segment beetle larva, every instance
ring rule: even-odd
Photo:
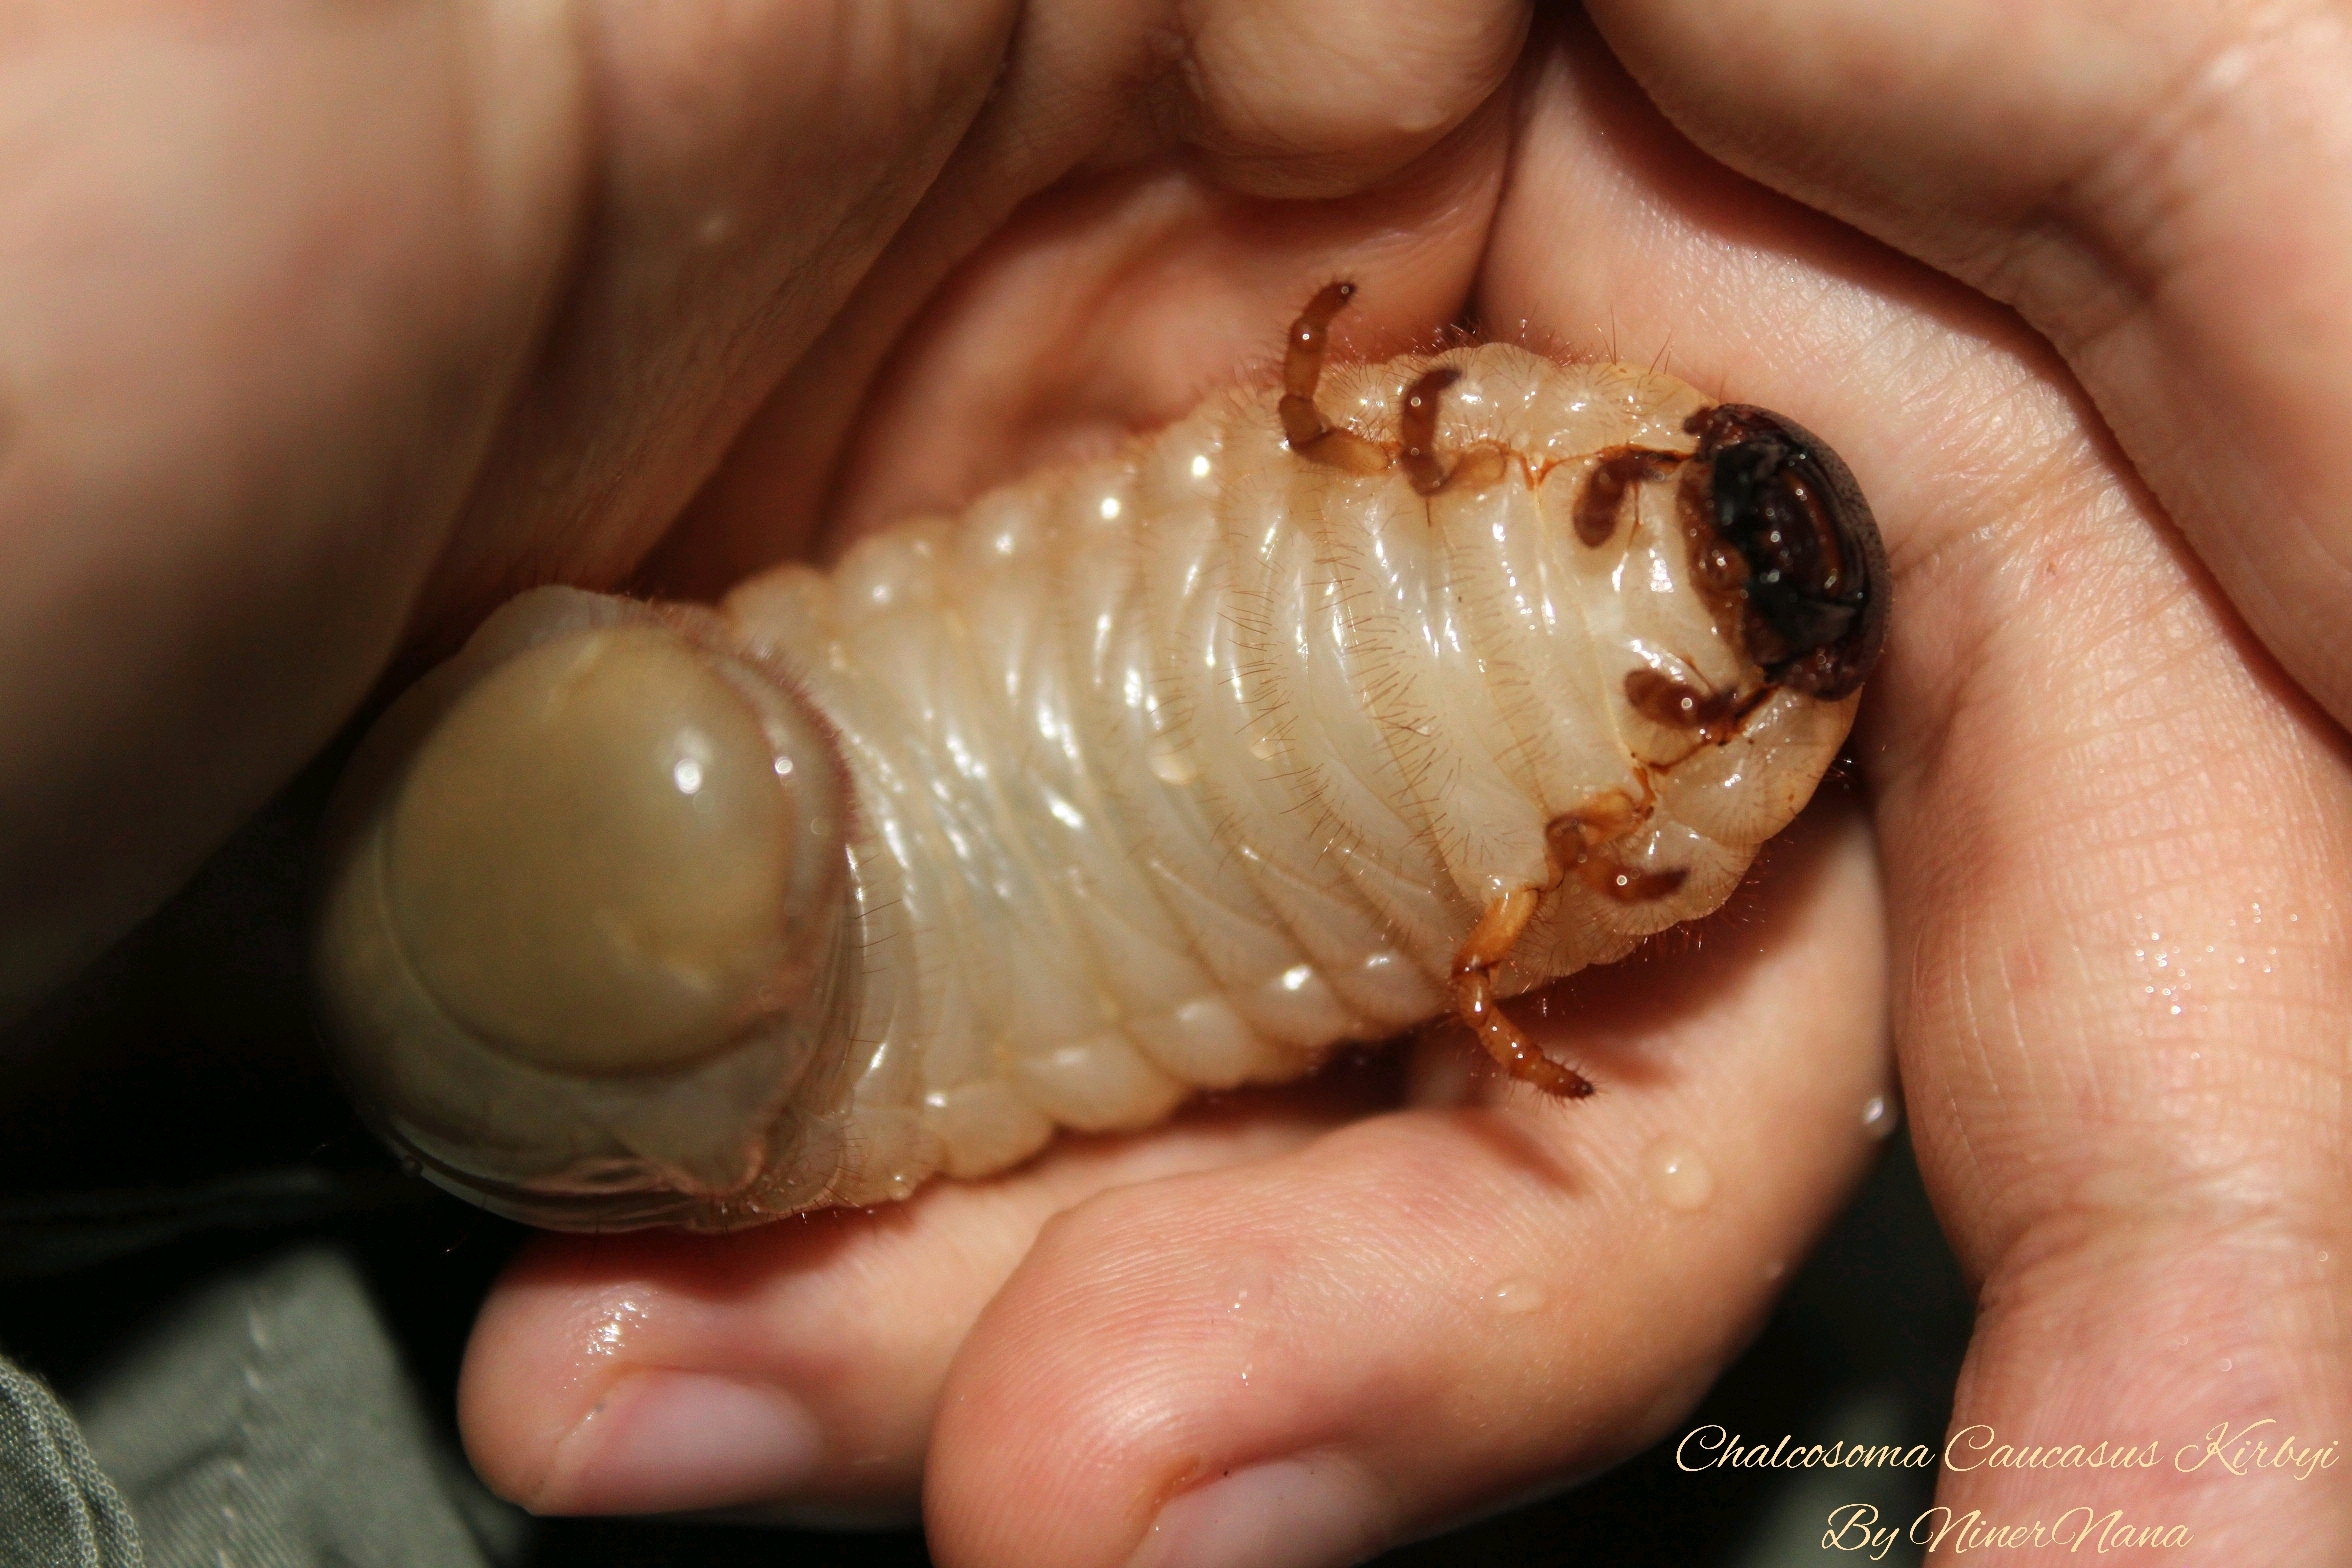
[[[1565,365],[1498,343],[1332,371],[1319,400],[1325,327],[1352,290],[1333,284],[1294,326],[1282,392],[1229,392],[1115,458],[1054,471],[860,543],[830,575],[788,565],[742,585],[715,611],[542,588],[515,599],[384,717],[362,748],[332,813],[316,968],[342,1068],[383,1130],[443,1184],[505,1213],[556,1227],[735,1226],[807,1208],[903,1197],[934,1172],[978,1176],[1024,1160],[1055,1132],[1147,1126],[1195,1090],[1299,1076],[1338,1042],[1384,1037],[1451,1010],[1512,1073],[1561,1096],[1592,1087],[1523,1039],[1496,999],[1627,951],[1646,934],[1711,911],[1809,796],[1846,733],[1885,621],[1886,567],[1870,513],[1840,460],[1791,422],[1626,365]]]

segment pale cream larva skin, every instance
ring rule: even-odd
[[[1113,459],[1052,471],[985,497],[960,519],[919,521],[861,542],[831,573],[786,566],[740,586],[711,617],[546,589],[501,611],[432,694],[395,709],[341,805],[318,949],[322,988],[346,1072],[380,1124],[449,1186],[540,1223],[733,1225],[809,1207],[902,1198],[934,1173],[981,1176],[1026,1159],[1061,1129],[1149,1126],[1195,1090],[1295,1078],[1343,1041],[1381,1039],[1448,1010],[1455,956],[1485,908],[1516,888],[1548,888],[1496,989],[1506,993],[1624,954],[1644,935],[1713,910],[1807,799],[1845,736],[1856,703],[1774,690],[1721,745],[1654,722],[1628,705],[1625,676],[1646,668],[1703,691],[1757,690],[1764,679],[1696,587],[1671,479],[1634,485],[1606,542],[1580,543],[1571,515],[1598,453],[1623,445],[1687,453],[1686,419],[1710,401],[1672,378],[1619,365],[1561,365],[1506,344],[1330,371],[1317,401],[1333,423],[1393,444],[1402,390],[1432,364],[1461,368],[1442,401],[1438,448],[1510,453],[1499,482],[1421,496],[1397,469],[1361,477],[1307,461],[1285,446],[1271,391],[1232,392]],[[743,1011],[668,1037],[653,1070],[567,1069],[560,1048],[485,1042],[444,1003],[473,980],[437,979],[411,862],[427,735],[518,648],[602,635],[625,623],[705,660],[773,747],[795,812],[791,842],[756,850],[794,890],[780,913],[728,881],[776,950],[738,943],[724,962],[776,965]],[[1548,860],[1546,825],[1612,792],[1656,806],[1609,854],[1626,870],[1685,873],[1667,896],[1621,903]]]

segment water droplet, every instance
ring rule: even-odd
[[[624,1298],[613,1303],[605,1314],[590,1328],[583,1349],[590,1356],[610,1357],[618,1353],[635,1328],[647,1315],[645,1307],[634,1301]]]
[[[1226,1308],[1239,1321],[1246,1322],[1262,1313],[1275,1294],[1273,1273],[1266,1259],[1254,1256],[1245,1256],[1236,1260],[1220,1293]]]
[[[1501,1314],[1515,1316],[1531,1314],[1541,1309],[1546,1303],[1546,1294],[1539,1282],[1530,1278],[1516,1277],[1499,1283],[1488,1293],[1487,1300],[1492,1309]]]
[[[1645,1174],[1654,1193],[1667,1208],[1688,1212],[1702,1207],[1713,1194],[1714,1174],[1693,1149],[1673,1139],[1662,1139],[1651,1145],[1644,1155]]]
[[[1886,1094],[1872,1095],[1864,1104],[1861,1117],[1864,1130],[1873,1138],[1884,1139],[1893,1133],[1900,1121],[1900,1105]]]
[[[1784,1259],[1775,1258],[1767,1261],[1763,1266],[1761,1271],[1762,1277],[1767,1283],[1776,1282],[1784,1276],[1787,1270],[1787,1265]]]
[[[2219,1364],[2219,1370],[2223,1372],[2228,1372],[2234,1370],[2234,1363],[2233,1359],[2224,1357]]]

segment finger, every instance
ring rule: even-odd
[[[2352,480],[2341,460],[2343,420],[2352,403],[2352,315],[2343,310],[2343,257],[2352,251],[2352,26],[2339,6],[2317,5],[2131,6],[2076,0],[2022,12],[1998,5],[1882,6],[1855,0],[1766,0],[1742,6],[1610,3],[1592,8],[1615,46],[1680,127],[1732,165],[1853,222],[2016,307],[2060,349],[2163,504],[2270,649],[2340,722],[2352,722],[2352,650],[2340,633],[2352,596]]]
[[[1328,0],[1217,0],[1188,10],[1191,66],[1172,105],[1185,144],[1205,160],[1218,186],[1259,197],[1325,199],[1361,192],[1403,170],[1494,97],[1518,60],[1528,27],[1528,6],[1506,0],[1450,0],[1413,6],[1349,4]]]
[[[972,1322],[1051,1216],[1110,1186],[1268,1158],[1393,1095],[1391,1072],[1337,1071],[1304,1090],[1235,1094],[1149,1136],[1068,1140],[1022,1170],[986,1183],[936,1183],[909,1202],[874,1211],[829,1211],[722,1238],[673,1234],[546,1238],[524,1254],[496,1285],[473,1332],[461,1385],[460,1412],[469,1455],[496,1491],[541,1513],[654,1512],[761,1504],[801,1519],[878,1521],[912,1516],[942,1376]]]
[[[374,677],[543,317],[578,151],[560,132],[579,96],[568,54],[537,12],[392,6],[354,15],[311,9],[263,22],[131,6],[94,15],[56,6],[0,60],[0,336],[0,841],[0,1019],[11,1015],[157,901],[318,746]],[[444,222],[458,188],[472,222]]]
[[[990,105],[826,335],[782,380],[646,574],[664,592],[716,596],[753,571],[807,550],[822,524],[852,529],[905,516],[908,506],[953,509],[1032,464],[1172,419],[1274,343],[1306,277],[1338,262],[1386,261],[1385,275],[1420,275],[1432,249],[1456,252],[1441,322],[1460,301],[1509,139],[1506,86],[1528,21],[1524,0],[1360,4],[1342,0],[1102,6],[1071,1],[1031,8]],[[1085,391],[1107,362],[1128,390],[1123,404],[1091,403]],[[1367,293],[1366,308],[1410,320],[1425,302]],[[935,451],[943,428],[962,450]]]
[[[1875,790],[1894,932],[1897,1034],[1922,1165],[1956,1249],[1982,1286],[1983,1312],[1953,1419],[2021,1449],[2126,1443],[2155,1462],[2089,1472],[1982,1464],[1945,1478],[1944,1504],[1994,1523],[2098,1519],[2186,1530],[2220,1562],[2292,1541],[2315,1562],[2340,1559],[2347,1530],[2343,1490],[2296,1483],[2294,1466],[2234,1474],[2218,1461],[2175,1467],[2221,1426],[2313,1446],[2350,1427],[2342,1287],[2347,1022],[2352,1020],[2352,958],[2337,891],[2352,868],[2352,778],[2341,736],[2293,693],[2183,551],[2047,351],[2002,312],[1831,232],[1692,154],[1642,153],[1644,107],[1607,72],[1589,68],[1543,101],[1572,122],[1528,140],[1563,153],[1507,196],[1497,255],[1531,257],[1558,232],[1647,236],[1583,253],[1552,296],[1531,260],[1489,272],[1493,307],[1584,315],[1610,300],[1645,334],[1676,321],[1675,359],[1722,371],[1725,392],[1788,410],[1835,441],[1877,504],[1897,577],[1889,643],[1859,734]]]
[[[1055,1219],[981,1318],[947,1378],[925,1508],[934,1558],[949,1564],[1343,1563],[1559,1476],[1600,1467],[1664,1430],[1754,1329],[1777,1280],[1850,1188],[1872,1148],[1864,1106],[1888,1090],[1878,975],[1876,881],[1868,835],[1850,812],[1787,847],[1750,912],[1642,977],[1655,1010],[1615,1016],[1604,1039],[1583,1007],[1552,1018],[1548,1044],[1588,1064],[1606,1092],[1573,1109],[1512,1086],[1465,1106],[1421,1108],[1358,1123],[1264,1164],[1115,1189]]]
[[[1357,300],[1333,327],[1339,355],[1377,359],[1425,344],[1457,316],[1468,293],[1509,148],[1508,117],[1500,103],[1440,149],[1413,179],[1359,197],[1300,206],[1232,198],[1183,169],[1074,188],[1034,203],[965,266],[911,327],[850,432],[832,493],[834,541],[926,514],[953,513],[990,486],[1014,481],[1052,463],[1097,458],[1177,418],[1238,379],[1270,377],[1288,324],[1312,289],[1342,272],[1359,284]]]
[[[559,313],[425,588],[416,638],[444,652],[505,596],[552,580],[610,589],[668,532],[781,375],[812,347],[933,186],[1020,53],[1009,0],[955,6],[758,0],[722,7],[583,4],[574,41],[594,97],[572,132],[598,153]]]
[[[349,716],[407,631],[447,639],[512,589],[557,576],[609,585],[667,528],[744,417],[891,235],[988,90],[1007,8],[928,8],[895,31],[871,7],[585,8],[393,5],[354,18],[328,8],[242,19],[139,6],[60,18],[0,64],[0,159],[14,174],[0,195],[0,567],[0,967],[0,1017],[13,1012],[158,900]]]

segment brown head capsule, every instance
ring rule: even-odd
[[[1708,467],[1712,530],[1746,565],[1738,591],[1746,606],[1745,627],[1750,653],[1772,681],[1827,701],[1858,690],[1875,664],[1883,639],[1889,596],[1888,566],[1871,511],[1848,468],[1822,440],[1785,417],[1751,405],[1721,404],[1691,416],[1685,427],[1699,439],[1694,456]]]

